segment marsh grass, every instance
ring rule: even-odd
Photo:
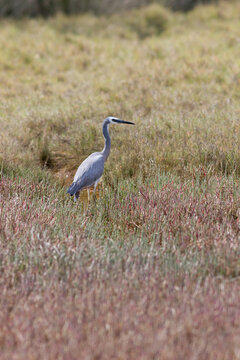
[[[172,271],[171,266],[176,267],[179,261],[186,274],[190,270],[189,276],[196,271],[199,278],[204,277],[219,267],[223,275],[232,277],[239,276],[239,264],[237,260],[239,256],[239,209],[240,189],[234,178],[213,178],[209,181],[192,180],[184,183],[164,174],[159,174],[154,184],[150,178],[144,188],[140,180],[136,183],[127,182],[116,189],[102,189],[103,194],[97,201],[91,200],[87,206],[80,202],[77,206],[65,195],[65,188],[55,183],[50,173],[40,174],[38,170],[34,173],[18,171],[19,180],[12,180],[17,174],[8,169],[8,176],[2,172],[1,183],[1,230],[6,248],[19,244],[12,256],[1,257],[3,262],[12,260],[17,263],[26,256],[26,266],[31,264],[29,258],[32,250],[40,263],[51,260],[57,267],[67,251],[70,262],[77,266],[78,261],[93,261],[92,256],[100,261],[107,261],[118,266],[118,262],[127,261],[127,254],[132,249],[138,256],[137,262],[141,268],[141,260],[148,263],[152,257],[159,262],[165,253],[175,259],[173,264],[164,263],[162,272]],[[56,252],[55,257],[41,256],[41,245],[43,250]],[[235,269],[226,273],[224,267]],[[84,253],[83,249],[88,248],[89,252]],[[135,265],[129,262],[130,269]],[[40,274],[44,267],[40,266]],[[202,269],[204,262],[206,269]]]
[[[107,169],[108,177],[112,182],[115,177],[127,178],[143,172],[147,174],[152,164],[164,170],[183,175],[191,173],[195,167],[211,167],[214,174],[239,174],[239,90],[238,3],[221,2],[218,6],[199,7],[187,15],[173,14],[156,5],[136,11],[136,17],[128,14],[120,18],[116,15],[98,18],[91,15],[67,18],[60,15],[47,21],[37,20],[1,21],[1,71],[1,152],[4,160],[23,164],[48,165],[55,173],[72,175],[78,164],[91,152],[103,147],[101,128],[102,120],[108,115],[113,115],[137,122],[134,129],[111,127],[113,137],[112,152]],[[147,17],[153,25],[152,17],[161,13],[164,18],[162,31],[148,29]],[[128,26],[128,19],[134,20],[152,36],[139,36],[136,29]]]
[[[32,351],[40,357],[51,359],[58,357],[95,356],[106,359],[117,354],[117,358],[153,358],[174,359],[176,350],[192,360],[197,350],[201,357],[223,359],[228,358],[237,359],[239,332],[239,246],[239,208],[240,190],[235,178],[227,177],[182,182],[180,178],[161,173],[154,178],[145,179],[144,186],[141,177],[136,181],[126,180],[119,187],[102,189],[103,193],[96,202],[92,200],[86,207],[82,201],[77,206],[65,195],[65,188],[57,184],[49,171],[12,170],[2,167],[1,183],[0,230],[1,234],[0,263],[1,274],[0,289],[2,294],[0,311],[1,325],[1,349],[3,358],[11,358],[13,350],[18,359],[31,357]],[[207,348],[201,348],[203,343],[208,344]]]
[[[0,324],[1,359],[63,358],[104,359],[176,359],[176,354],[182,359],[239,359],[239,289],[240,158],[239,153],[239,2],[220,2],[218,6],[199,7],[188,14],[173,14],[157,5],[134,11],[137,21],[133,27],[131,11],[119,16],[97,17],[90,15],[69,18],[59,15],[46,21],[41,20],[1,21],[0,46],[0,78],[1,170],[0,193]],[[65,192],[79,163],[93,151],[99,151],[103,146],[101,127],[102,121],[108,114],[136,122],[135,127],[111,126],[112,149],[96,199],[88,203],[84,192],[76,205]],[[152,26],[154,14],[162,14]]]

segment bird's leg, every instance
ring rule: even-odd
[[[88,203],[90,200],[90,190],[91,189],[87,188],[88,198]]]
[[[94,200],[96,200],[96,188],[100,180],[100,178],[95,182],[94,187]]]

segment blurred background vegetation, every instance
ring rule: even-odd
[[[124,10],[147,5],[154,2],[171,8],[172,10],[179,11],[187,11],[191,9],[196,5],[200,3],[208,3],[214,1],[208,0],[136,0],[124,0],[120,1],[116,0],[101,0],[103,1],[95,0],[0,0],[0,17],[11,16],[15,17],[32,16],[43,16],[45,17],[53,15],[58,12],[62,12],[66,14],[71,14],[85,12],[93,12],[97,14],[101,14],[112,13],[120,10]]]
[[[4,163],[18,166],[47,168],[67,185],[79,164],[92,152],[101,150],[103,146],[101,123],[106,116],[112,115],[136,122],[134,129],[111,127],[112,151],[105,169],[104,181],[108,184],[113,184],[115,179],[127,179],[140,175],[144,177],[158,169],[186,177],[203,168],[210,174],[240,174],[239,138],[240,134],[239,114],[240,74],[239,37],[240,1],[233,0],[207,4],[200,4],[187,12],[174,12],[168,8],[156,3],[111,14],[88,13],[67,15],[61,12],[46,19],[42,17],[1,18],[0,51],[0,156]],[[10,16],[13,8],[19,16],[34,8],[28,15],[40,13],[49,14],[48,8],[52,3],[52,9],[64,9],[68,11],[93,9],[100,12],[100,3],[103,10],[112,11],[118,7],[140,5],[147,0],[118,2],[114,1],[78,1],[32,0],[19,2],[14,1],[2,2],[1,9]],[[174,3],[179,6],[188,3],[184,0]]]

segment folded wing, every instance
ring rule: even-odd
[[[71,196],[85,188],[92,186],[101,177],[103,173],[104,167],[104,159],[102,154],[100,153],[93,153],[86,159],[83,162],[79,167],[75,175],[74,180],[74,181],[70,186],[67,191]]]

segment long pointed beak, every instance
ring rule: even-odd
[[[135,125],[135,123],[131,122],[118,119],[115,119],[111,121],[114,121],[112,122],[119,123],[128,124]]]

